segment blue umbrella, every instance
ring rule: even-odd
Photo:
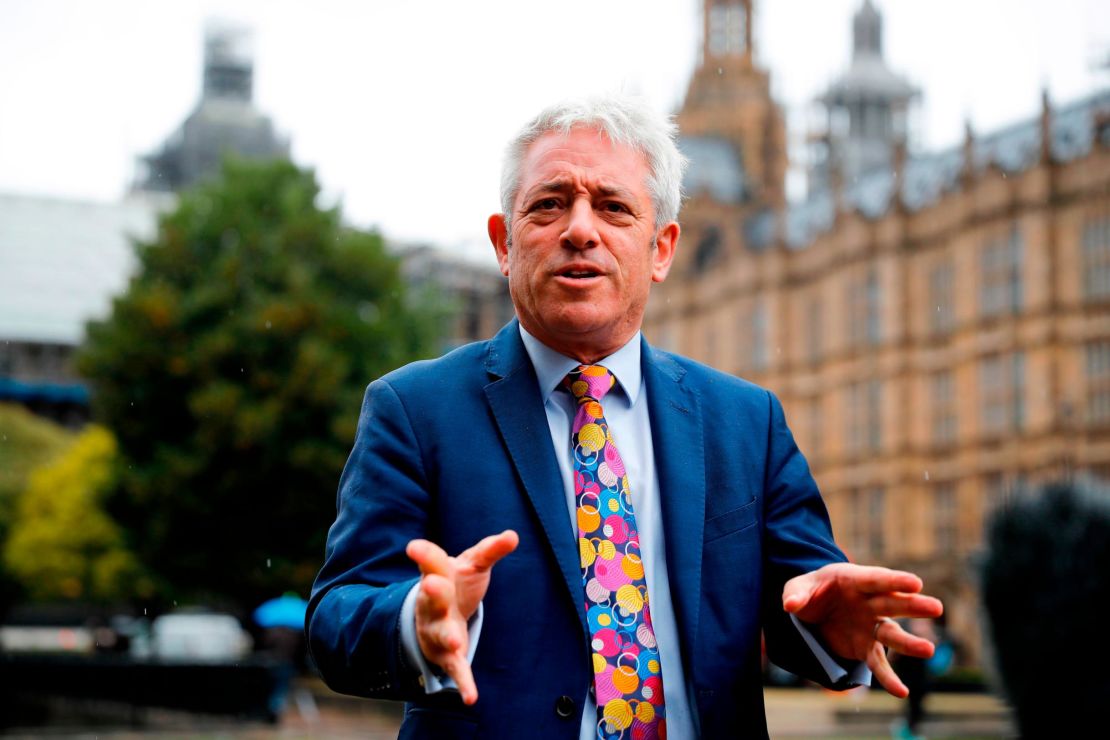
[[[260,628],[285,627],[303,630],[308,602],[293,594],[286,594],[280,597],[267,600],[255,609],[252,616],[255,622]]]

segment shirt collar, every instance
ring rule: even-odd
[[[526,331],[522,325],[518,325],[523,344],[536,372],[540,387],[542,399],[545,404],[553,391],[558,388],[568,373],[578,367],[581,363],[550,348]],[[622,388],[631,405],[635,404],[640,390],[642,377],[641,360],[641,334],[638,330],[635,335],[622,347],[596,364],[604,365],[614,376]]]

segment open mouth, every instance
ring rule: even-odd
[[[578,280],[593,278],[600,276],[599,272],[593,270],[583,269],[569,269],[558,272],[558,276]]]

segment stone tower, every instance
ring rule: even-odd
[[[253,64],[250,34],[246,29],[220,22],[210,22],[206,25],[202,96],[197,106],[180,127],[159,150],[141,158],[145,171],[138,179],[135,190],[176,192],[218,173],[223,158],[228,154],[255,159],[285,158],[289,156],[289,143],[276,135],[270,120],[253,106]]]
[[[919,90],[889,68],[883,57],[881,15],[870,0],[865,0],[853,19],[853,50],[850,68],[818,99],[826,111],[825,130],[812,138],[810,181],[811,189],[827,186],[835,176],[848,185],[867,171],[895,168],[899,150],[907,145],[910,105],[920,95]]]
[[[782,113],[771,97],[769,73],[755,65],[752,18],[754,0],[704,0],[701,61],[692,78],[678,120],[683,136],[695,139],[708,136],[726,139],[734,149],[743,172],[743,201],[780,207],[784,201],[784,181],[787,163],[785,124]]]

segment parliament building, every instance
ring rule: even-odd
[[[704,42],[700,61],[678,116],[682,150],[689,157],[681,248],[667,282],[654,288],[644,330],[650,341],[772,389],[782,400],[791,427],[827,501],[837,539],[854,561],[911,569],[946,603],[947,629],[963,648],[962,662],[984,664],[976,572],[989,513],[1021,488],[1076,475],[1110,476],[1110,90],[1067,105],[1054,105],[1045,92],[1039,116],[990,133],[967,131],[963,143],[945,151],[915,152],[907,144],[907,115],[919,91],[884,62],[881,17],[870,0],[865,0],[853,20],[853,52],[844,72],[819,99],[826,115],[823,129],[811,134],[807,196],[795,202],[786,198],[787,153],[784,114],[770,94],[770,73],[755,63],[751,0],[704,0]]]

